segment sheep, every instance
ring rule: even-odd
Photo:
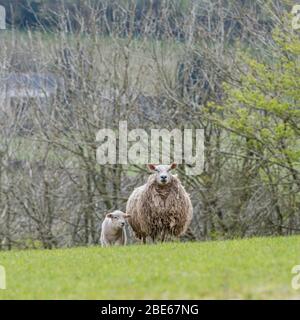
[[[116,210],[111,213],[106,214],[105,218],[102,224],[102,226],[100,240],[102,247],[104,247],[112,245],[126,245],[127,241],[127,237],[125,227],[125,219],[129,218],[130,215],[118,210]]]
[[[135,189],[130,196],[127,202],[126,211],[130,216],[128,221],[136,237],[146,244],[146,238],[151,237],[154,243],[158,237],[163,243],[167,236],[174,236],[178,237],[185,233],[193,217],[193,207],[189,196],[182,185],[178,177],[169,172],[177,167],[176,162],[170,165],[160,165],[148,164],[148,168],[154,173],[149,176],[147,183]]]

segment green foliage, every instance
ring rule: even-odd
[[[293,232],[292,221],[299,219],[300,205],[299,197],[300,183],[300,78],[300,35],[292,31],[289,23],[286,27],[284,23],[272,32],[272,43],[259,58],[251,51],[239,49],[237,55],[237,67],[232,82],[223,85],[225,96],[221,105],[209,104],[207,111],[209,118],[221,128],[225,129],[229,141],[229,148],[233,158],[240,159],[237,167],[228,168],[232,173],[241,178],[236,179],[237,188],[240,188],[243,201],[250,199],[257,188],[266,192],[270,198],[271,208],[261,216],[257,215],[257,219],[266,219],[267,223],[276,227],[278,234],[282,234],[287,230]],[[237,215],[244,210],[256,213],[248,203],[248,208],[238,204],[236,210]],[[265,198],[262,207],[267,203]]]
[[[228,85],[224,86],[226,97],[224,104],[220,107],[223,117],[217,121],[234,134],[246,140],[246,150],[252,152],[256,159],[262,159],[267,162],[269,166],[275,165],[283,167],[294,172],[298,171],[300,163],[299,155],[300,147],[300,89],[300,61],[299,57],[300,49],[300,39],[298,34],[280,30],[275,30],[273,36],[275,44],[272,61],[253,59],[251,55],[243,52],[238,55],[243,70],[240,74],[238,85]]]

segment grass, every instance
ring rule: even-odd
[[[0,253],[0,264],[6,268],[7,290],[0,290],[0,299],[204,299],[210,298],[223,299],[240,298],[245,299],[300,298],[300,290],[291,289],[291,280],[293,276],[291,270],[294,265],[300,264],[300,236],[286,237],[255,238],[242,240],[219,241],[196,243],[170,243],[144,246],[139,245],[105,248],[98,247],[62,249],[48,251],[44,250],[13,251]]]

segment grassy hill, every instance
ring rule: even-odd
[[[0,290],[0,299],[139,299],[196,299],[219,298],[223,299],[240,298],[250,299],[293,298],[300,298],[300,290],[291,289],[291,270],[294,265],[300,264],[300,236],[287,237],[253,238],[252,239],[195,243],[169,243],[156,245],[103,248],[99,247],[48,250],[0,252],[0,264],[6,268],[7,290]]]

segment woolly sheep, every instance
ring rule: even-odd
[[[129,217],[129,215],[121,211],[117,210],[107,214],[102,224],[102,226],[100,240],[102,247],[113,245],[126,245],[127,241],[127,237],[125,227],[125,219]]]
[[[127,201],[126,212],[131,215],[128,221],[134,232],[136,237],[146,243],[146,239],[149,235],[154,242],[158,237],[163,242],[167,236],[174,236],[178,237],[185,233],[191,221],[193,214],[193,210],[189,195],[188,195],[177,176],[170,173],[170,170],[175,169],[177,165],[174,163],[170,165],[158,165],[148,164],[148,168],[154,173],[149,176],[147,183],[135,189]]]

